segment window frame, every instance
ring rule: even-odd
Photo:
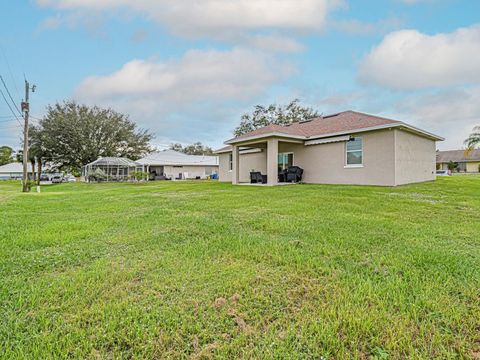
[[[363,136],[352,136],[350,140],[345,142],[345,161],[344,168],[360,168],[364,167],[364,140]],[[361,152],[361,163],[359,164],[348,164],[348,153],[352,153],[353,152]],[[351,140],[352,139],[360,139],[361,141],[361,149],[359,150],[348,150],[348,142],[353,140]]]
[[[232,152],[230,153],[229,154],[229,170],[227,171],[232,172],[233,170],[233,152]]]

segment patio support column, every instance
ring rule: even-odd
[[[276,185],[278,182],[278,139],[273,138],[268,140],[267,145],[267,181],[268,185]]]
[[[232,184],[238,184],[239,182],[239,146],[233,144],[232,149]]]

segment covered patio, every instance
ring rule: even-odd
[[[302,140],[278,137],[265,138],[267,139],[238,142],[231,144],[232,148],[231,166],[232,184],[264,186],[285,185],[289,182],[279,182],[279,172],[282,170],[294,165],[295,147],[303,144]],[[255,149],[259,150],[265,154],[259,161],[264,163],[259,167],[265,170],[267,180],[266,184],[262,183],[258,183],[250,184],[250,182],[245,182],[246,176],[245,172],[255,171],[264,173],[258,169],[241,169],[241,161],[240,152],[246,149]]]

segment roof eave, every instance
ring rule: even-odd
[[[215,154],[219,154],[231,152],[233,150],[231,149],[221,149],[214,151]]]
[[[402,123],[401,123],[400,127],[404,127],[408,129],[413,132],[436,141],[443,141],[446,139],[445,138],[440,136],[426,131],[408,124]]]
[[[253,140],[258,140],[266,138],[275,137],[279,137],[296,139],[303,140],[304,140],[308,138],[302,135],[293,135],[280,132],[271,132],[269,133],[268,133],[256,135],[240,138],[233,138],[228,140],[224,142],[224,144],[229,145],[245,142],[247,142]]]

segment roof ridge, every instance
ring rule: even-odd
[[[385,120],[387,120],[399,123],[404,123],[403,121],[385,117],[384,116],[380,116],[367,113],[353,110],[348,110],[344,112],[349,112],[362,115],[367,116],[373,117]]]

